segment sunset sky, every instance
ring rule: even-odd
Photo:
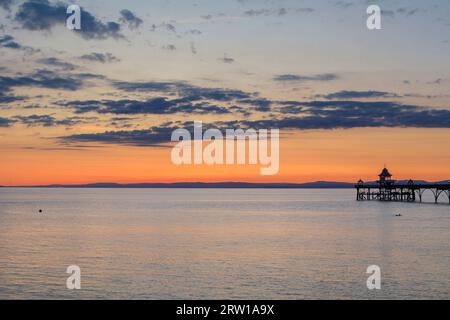
[[[368,1],[364,0],[324,1],[278,0],[188,0],[94,1],[0,0],[0,185],[76,184],[98,182],[123,182],[232,181],[271,182],[344,181],[373,180],[385,164],[398,180],[411,178],[438,181],[450,178],[450,2],[446,0],[424,1],[412,0]],[[194,120],[202,120],[207,126],[222,129],[231,128],[280,129],[280,172],[273,176],[260,176],[260,165],[191,165],[177,166],[171,163],[171,132],[177,128],[191,128]],[[70,31],[65,25],[67,6],[72,3],[82,7],[81,31]],[[382,29],[369,31],[366,26],[368,3],[378,4],[382,10]]]

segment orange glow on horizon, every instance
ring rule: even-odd
[[[447,138],[450,129],[405,129],[368,128],[364,129],[297,131],[284,133],[280,141],[280,172],[273,176],[263,176],[259,174],[260,165],[173,165],[170,159],[171,148],[150,148],[106,145],[79,150],[75,147],[71,150],[67,150],[49,147],[47,141],[34,149],[26,148],[9,143],[2,147],[2,156],[0,160],[0,184],[5,186],[14,185],[83,184],[101,182],[134,183],[152,182],[156,183],[189,182],[221,182],[228,181],[251,182],[276,182],[299,183],[315,181],[333,181],[354,182],[361,178],[366,181],[375,180],[379,170],[385,164],[389,167],[396,179],[420,179],[432,181],[444,180],[450,178],[450,170],[448,166],[450,155]]]

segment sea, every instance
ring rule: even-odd
[[[0,188],[0,299],[146,299],[150,300],[213,299],[450,299],[450,206],[447,199],[441,198],[441,204],[434,204],[430,193],[427,204],[368,201],[356,201],[355,190],[349,189],[112,189],[62,188]],[[73,277],[71,266],[79,268],[80,289],[68,289],[68,278]],[[374,268],[378,269],[379,288],[368,285],[368,281],[373,284]]]

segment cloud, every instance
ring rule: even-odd
[[[434,84],[439,85],[443,82],[443,79],[442,78],[438,78],[438,79],[431,81],[427,82],[427,84],[436,85]]]
[[[244,12],[244,15],[254,17],[252,16],[269,15],[271,14],[271,11],[267,9],[251,9]]]
[[[80,59],[89,61],[93,62],[108,63],[117,62],[121,60],[112,54],[107,52],[108,53],[101,53],[91,52],[93,53],[83,55],[79,57]]]
[[[219,58],[218,60],[222,62],[227,64],[234,63],[235,61],[234,59],[226,56],[226,53],[223,58]]]
[[[397,95],[398,94],[388,92],[372,91],[349,91],[345,90],[323,95],[319,95],[315,97],[322,97],[326,99],[332,100],[337,99],[350,99],[373,98],[392,98],[401,97]]]
[[[101,133],[83,134],[78,134],[58,138],[61,142],[70,143],[83,143],[94,142],[108,144],[114,144],[147,147],[152,146],[156,146],[160,147],[163,144],[169,141],[173,130],[171,127],[152,127],[146,130],[118,131],[109,131]]]
[[[190,49],[192,54],[197,54],[197,50],[194,43],[191,43],[190,45]]]
[[[10,11],[11,7],[12,3],[13,5],[13,0],[0,0],[0,7],[8,11]]]
[[[161,47],[163,48],[161,49],[169,51],[174,51],[176,50],[176,46],[172,44],[169,44]]]
[[[252,105],[256,107],[255,111],[267,112],[271,110],[271,106],[273,103],[272,101],[262,98],[259,98],[255,99],[243,99],[238,101],[238,103],[247,104]]]
[[[276,75],[273,79],[274,81],[285,82],[296,82],[317,81],[330,81],[338,79],[340,77],[336,74],[330,73],[326,73],[324,74],[320,74],[308,76],[289,74]]]
[[[39,126],[45,127],[62,126],[72,126],[90,121],[97,119],[95,118],[84,118],[76,116],[72,117],[69,117],[61,119],[57,119],[52,115],[30,115],[28,116],[14,116],[14,120],[26,125],[30,127]]]
[[[196,29],[191,29],[184,32],[187,35],[200,35],[203,33],[200,30]]]
[[[9,103],[24,100],[28,98],[24,96],[16,96],[8,94],[0,93],[0,103]]]
[[[421,11],[421,9],[417,8],[410,9],[406,8],[400,8],[395,11],[398,13],[403,14],[407,17],[408,17],[412,16]]]
[[[10,90],[15,87],[35,87],[53,89],[59,89],[68,90],[72,91],[80,89],[83,85],[82,79],[86,76],[82,74],[76,75],[59,75],[51,71],[47,70],[38,70],[30,75],[21,76],[23,75],[13,77],[9,76],[0,76],[0,92],[6,92]]]
[[[301,8],[288,8],[280,7],[282,8],[274,9],[251,9],[244,12],[244,15],[248,17],[267,16],[283,16],[292,13],[300,13],[307,14],[311,13],[315,11],[315,9],[307,7]]]
[[[277,124],[282,128],[311,129],[328,129],[345,128],[368,127],[410,127],[433,128],[450,128],[450,110],[442,109],[434,109],[411,105],[406,105],[393,102],[374,102],[352,101],[312,101],[310,102],[285,102],[286,106],[279,109],[282,113],[299,115],[303,117],[295,119],[293,123],[287,118]]]
[[[64,70],[73,70],[78,67],[77,66],[73,64],[66,62],[54,57],[50,57],[48,58],[44,58],[37,60],[37,62],[43,64],[60,68]]]
[[[55,124],[55,119],[53,116],[49,115],[31,115],[29,116],[15,116],[14,118],[24,124],[31,127],[34,126],[42,126],[47,127],[54,126]]]
[[[101,114],[131,115],[134,114],[175,114],[179,113],[188,114],[214,114],[218,115],[234,113],[248,114],[252,110],[267,112],[270,108],[272,102],[266,99],[258,97],[257,93],[250,93],[239,90],[226,89],[220,88],[208,88],[195,86],[183,81],[174,81],[160,82],[156,81],[144,82],[133,82],[113,81],[112,84],[114,88],[128,92],[134,92],[157,93],[159,96],[143,100],[131,99],[109,100],[89,100],[61,101],[57,103],[59,106],[72,108],[77,113],[95,112]],[[245,105],[245,107],[238,106]]]
[[[395,16],[395,12],[391,10],[381,10],[382,17],[383,16],[391,18],[394,18]]]
[[[169,95],[173,95],[175,94],[183,97],[184,101],[189,102],[201,100],[230,101],[241,99],[246,99],[253,98],[256,94],[237,90],[218,88],[208,88],[195,86],[183,81],[172,81],[160,82],[156,81],[140,82],[113,81],[113,86],[118,89],[131,92],[135,91],[142,92],[161,92]]]
[[[248,128],[261,129],[304,130],[323,129],[344,129],[370,127],[395,127],[434,128],[450,128],[450,110],[428,108],[410,105],[405,105],[389,102],[332,101],[292,102],[286,102],[289,115],[267,119],[220,121],[204,124],[204,130],[211,128],[216,128],[224,132],[228,129]],[[175,129],[182,128],[192,131],[193,122],[184,122],[179,121],[160,124],[145,130],[119,131],[109,131],[101,133],[72,135],[58,138],[62,141],[67,143],[92,142],[123,145],[144,146],[160,146],[170,142],[171,134]]]
[[[343,9],[347,9],[355,5],[355,3],[351,1],[337,1],[333,4],[337,7],[339,7]]]
[[[139,28],[139,27],[143,22],[143,20],[139,18],[129,10],[125,9],[124,9],[120,11],[121,16],[119,20],[121,22],[128,25],[129,28],[133,30]]]
[[[151,31],[156,31],[158,29],[162,29],[169,32],[173,33],[177,33],[176,27],[171,23],[168,23],[164,22],[157,26],[154,23],[152,26]]]
[[[27,52],[28,53],[34,53],[39,51],[28,46],[24,46],[15,41],[14,37],[10,35],[3,35],[5,36],[0,36],[0,48],[6,48],[18,50],[23,50]]]
[[[174,99],[170,100],[164,97],[158,97],[145,100],[99,100],[77,101],[71,101],[59,104],[62,106],[73,108],[76,113],[80,113],[95,112],[101,114],[129,115],[142,114],[154,114],[158,115],[182,113],[187,114],[226,114],[231,112],[227,108],[213,105],[204,102],[198,103],[190,103],[183,99]]]
[[[24,29],[31,30],[50,30],[57,25],[63,25],[65,26],[67,14],[66,12],[68,5],[62,2],[52,4],[47,0],[30,0],[21,4],[15,16],[15,20],[21,24]],[[81,30],[73,30],[75,33],[88,40],[94,39],[99,40],[103,40],[109,38],[119,39],[124,37],[120,32],[120,25],[115,22],[102,22],[86,10],[82,8],[81,13]]]
[[[12,125],[15,121],[7,118],[0,117],[0,127],[8,127]]]
[[[21,49],[22,47],[21,45],[16,42],[15,42],[13,37],[9,35],[5,35],[0,37],[0,47],[14,49]]]

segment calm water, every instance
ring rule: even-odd
[[[317,299],[375,299],[450,298],[450,205],[355,202],[354,190],[290,190],[136,189],[16,189],[2,188],[0,192],[0,298],[39,299],[57,298],[158,299]],[[374,292],[366,288],[366,268],[370,265],[380,265],[382,273],[382,290]],[[66,290],[66,267],[77,264],[81,269],[81,291]],[[400,212],[403,217],[393,217]]]

